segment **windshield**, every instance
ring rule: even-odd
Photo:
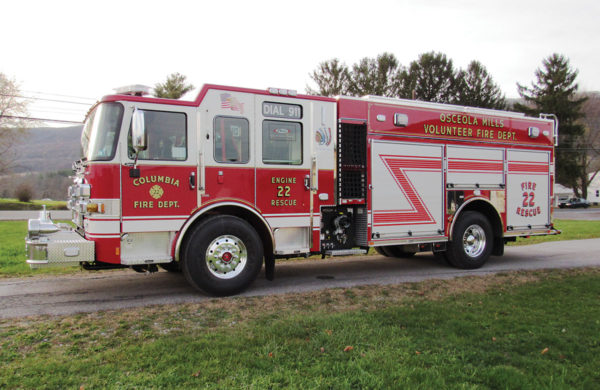
[[[83,157],[89,161],[100,160],[104,161],[111,160],[114,156],[123,114],[123,106],[118,103],[102,103],[96,107],[92,113],[90,113],[85,122],[81,138],[83,153]]]

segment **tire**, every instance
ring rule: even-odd
[[[483,266],[490,256],[493,248],[493,236],[491,224],[481,213],[473,211],[466,211],[461,215],[454,228],[453,235],[446,253],[448,262],[455,267],[463,269],[474,269]]]
[[[437,262],[441,264],[448,265],[452,265],[449,261],[447,253],[447,251],[442,251],[438,252],[433,252],[434,257]]]
[[[384,252],[384,247],[374,247],[375,251],[381,255],[386,257],[390,257],[389,256],[385,250]]]
[[[176,261],[171,261],[173,262],[159,264],[159,267],[171,273],[177,273],[181,272],[181,270],[180,263]]]
[[[191,233],[183,249],[182,270],[185,277],[192,286],[209,294],[219,296],[232,295],[243,291],[254,281],[262,267],[263,253],[263,246],[260,237],[249,223],[237,217],[217,215],[200,222]]]
[[[416,252],[407,250],[405,248],[403,245],[397,245],[393,246],[388,246],[383,249],[388,253],[390,257],[403,258],[409,258],[414,256]]]

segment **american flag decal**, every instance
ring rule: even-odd
[[[229,109],[233,111],[239,111],[241,115],[242,114],[244,113],[243,108],[244,104],[239,102],[238,100],[229,93],[224,93],[220,95],[221,101],[221,108],[225,109]]]

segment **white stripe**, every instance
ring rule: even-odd
[[[171,219],[169,220],[176,219],[180,219],[187,220],[189,217],[189,215],[177,215],[173,216],[124,216],[123,219],[126,220],[156,220]]]
[[[185,222],[185,219],[180,219],[176,220],[152,220],[130,221],[123,221],[123,232],[152,232],[163,231],[161,232],[170,231],[179,231]]]
[[[309,217],[310,215],[310,213],[288,213],[286,214],[283,213],[279,214],[263,214],[263,217],[268,218],[287,217]]]
[[[106,234],[108,235],[103,235],[91,234],[87,233],[86,236],[86,237],[93,238],[119,238],[122,236],[118,235],[112,235]]]
[[[285,227],[306,227],[310,225],[310,216],[303,217],[298,217],[276,218],[267,218],[268,222],[272,228]]]
[[[120,233],[120,220],[110,220],[104,221],[93,219],[87,219],[85,227],[86,233],[95,234],[116,234]]]

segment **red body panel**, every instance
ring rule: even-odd
[[[195,189],[190,186],[190,175],[196,172],[197,167],[181,166],[147,166],[139,166],[140,172],[140,178],[133,178],[129,176],[129,167],[122,167],[123,187],[123,201],[122,208],[124,217],[189,215],[196,207],[197,202]]]
[[[85,182],[91,185],[91,199],[120,199],[120,183],[119,164],[112,164],[92,163],[87,169],[85,175]]]
[[[210,202],[218,200],[234,200],[249,204],[254,206],[255,200],[254,180],[255,171],[253,167],[239,167],[233,165],[225,167],[207,167],[205,170],[205,184],[206,188],[205,193],[202,197],[202,203]]]
[[[395,105],[375,104],[371,103],[369,107],[369,130],[374,133],[382,133],[418,137],[441,139],[445,141],[453,141],[499,143],[514,145],[528,145],[551,146],[553,142],[553,133],[549,122],[538,122],[533,124],[531,119],[500,116],[499,114],[461,113],[436,109],[405,107],[399,107]],[[408,118],[408,125],[404,127],[393,126],[394,114],[406,114]],[[540,134],[536,139],[528,136],[528,127],[539,127]],[[378,120],[378,114],[386,117],[385,121]],[[548,132],[546,136],[542,135],[544,131]]]
[[[310,206],[309,191],[305,189],[304,182],[305,177],[309,174],[309,170],[297,169],[257,169],[257,208],[264,214],[295,214],[302,213],[308,215],[310,211]]]

